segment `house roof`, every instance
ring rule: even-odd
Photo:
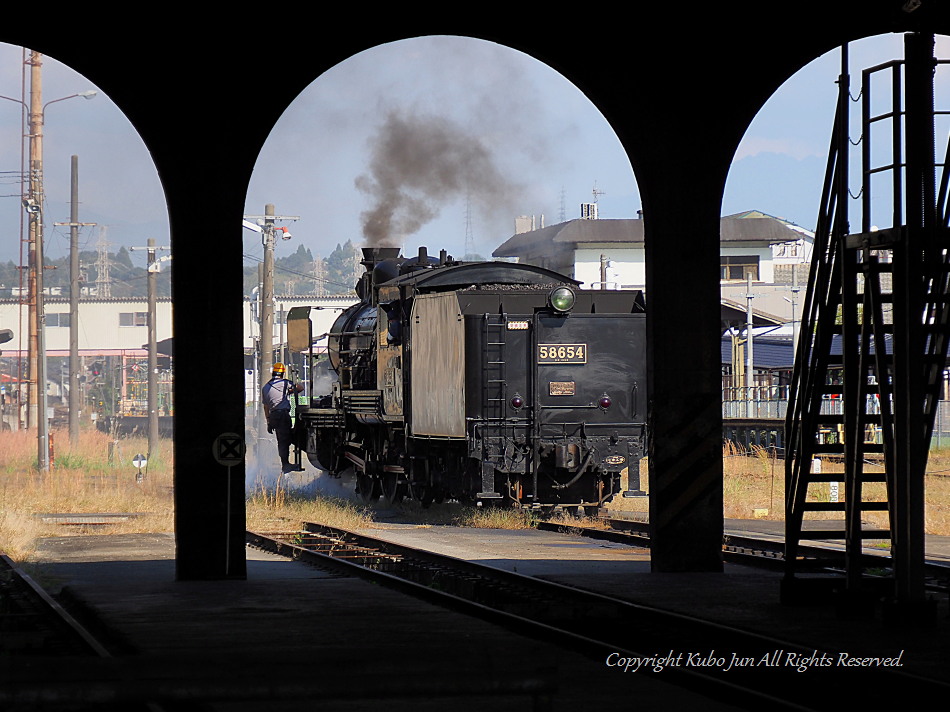
[[[792,341],[788,339],[773,339],[758,337],[754,339],[753,360],[753,365],[755,369],[769,370],[792,369],[794,364],[794,353]],[[732,361],[732,341],[730,336],[723,336],[721,343],[722,365],[729,365]]]
[[[758,336],[754,340],[753,359],[755,368],[766,369],[791,369],[794,364],[795,356],[792,340],[787,338]],[[722,339],[722,362],[725,366],[731,362],[731,337],[724,335]],[[841,355],[842,351],[841,335],[832,335],[831,355]],[[885,346],[887,353],[892,353],[893,345],[893,335],[885,335]]]
[[[721,298],[721,324],[724,331],[733,328],[745,327],[747,321],[747,314],[746,307],[734,301]],[[780,326],[787,322],[780,317],[752,308],[753,327]]]
[[[576,219],[535,230],[513,235],[492,253],[494,257],[515,257],[550,250],[552,246],[575,247],[591,243],[642,243],[644,239],[644,221],[639,219]],[[764,246],[796,241],[802,238],[803,232],[786,221],[753,211],[720,218],[720,242],[749,246]]]

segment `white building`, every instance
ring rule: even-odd
[[[148,342],[147,313],[146,299],[95,299],[80,301],[78,306],[79,316],[78,347],[81,355],[90,356],[117,355],[122,352],[136,352],[146,356],[143,346]],[[70,305],[68,299],[46,297],[45,302],[45,337],[48,356],[69,355]],[[0,327],[14,331],[14,339],[3,346],[3,357],[26,355],[28,327],[28,307],[14,299],[0,300]],[[156,319],[156,335],[159,342],[172,336],[172,306],[170,298],[157,300]]]
[[[515,259],[564,273],[582,282],[583,288],[641,289],[645,287],[646,273],[643,221],[638,219],[611,220],[578,219],[515,234],[493,252],[493,256]],[[789,222],[755,211],[720,218],[720,274],[724,286],[741,285],[744,290],[749,277],[758,284],[792,284],[793,274],[804,284],[814,238],[812,233]]]
[[[78,304],[79,316],[78,345],[82,371],[103,357],[115,358],[124,365],[147,358],[148,328],[148,307],[145,299],[83,299]],[[63,397],[64,382],[68,381],[64,363],[69,354],[70,308],[68,300],[53,297],[45,300],[45,336],[47,357],[53,360],[48,370],[48,393],[55,397]],[[10,329],[13,333],[13,339],[0,346],[0,378],[5,394],[15,389],[17,368],[24,368],[28,353],[28,306],[15,299],[0,300],[0,329]],[[309,305],[315,307],[311,314],[315,339],[328,332],[337,316],[357,299],[355,295],[318,297],[314,296],[276,297],[273,341],[277,350],[284,341],[286,315],[293,306]],[[244,350],[250,356],[247,388],[252,389],[255,381],[253,354],[259,341],[258,304],[250,299],[244,299]],[[159,343],[169,340],[173,344],[172,317],[173,304],[170,298],[156,300],[156,338]],[[201,359],[203,363],[213,363],[216,354],[188,354]]]
[[[148,340],[147,303],[145,299],[83,299],[78,304],[79,318],[78,346],[81,356],[98,356],[137,352],[145,356],[145,346]],[[356,296],[295,296],[287,297],[278,295],[275,299],[275,317],[274,340],[277,345],[282,339],[285,316],[292,306],[309,305],[316,307],[313,318],[315,325],[315,335],[326,333],[339,313],[357,300]],[[45,332],[47,356],[69,355],[70,305],[67,299],[47,298],[45,302]],[[12,330],[14,335],[11,341],[3,345],[2,357],[26,356],[27,348],[28,308],[15,299],[0,300],[0,328]],[[259,337],[258,304],[246,298],[244,304],[244,346],[249,349],[255,346]],[[164,298],[156,301],[156,340],[161,341],[172,338],[172,299]]]

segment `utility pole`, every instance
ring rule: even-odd
[[[747,273],[747,291],[746,298],[747,302],[746,325],[746,350],[745,357],[746,361],[745,374],[745,381],[747,392],[747,417],[754,417],[753,408],[754,394],[754,365],[753,342],[753,319],[752,302],[755,296],[752,293],[752,277],[751,273]]]
[[[42,473],[50,469],[46,382],[45,324],[43,284],[44,256],[43,249],[43,145],[42,61],[40,53],[32,51],[28,62],[31,67],[31,82],[29,116],[29,193],[23,204],[29,215],[29,255],[30,289],[28,390],[28,428],[37,427],[37,458],[38,468]]]
[[[81,407],[79,395],[79,365],[78,342],[78,307],[80,287],[79,282],[78,215],[78,156],[72,155],[71,160],[70,246],[70,312],[69,355],[69,379],[68,424],[70,445],[74,447],[78,445],[79,433],[79,411]]]
[[[799,264],[791,264],[792,274],[791,298],[783,297],[784,300],[789,302],[791,306],[791,324],[793,351],[793,357],[797,358],[799,335],[799,323],[797,317],[797,310],[798,296],[801,290],[798,284],[798,270]]]
[[[296,221],[300,216],[275,216],[273,204],[265,204],[264,216],[244,216],[244,227],[261,233],[264,250],[262,283],[261,291],[260,330],[260,383],[264,383],[272,371],[273,361],[274,311],[274,253],[276,236],[279,232],[283,240],[291,239],[291,235],[287,227],[278,227],[274,224],[278,221]],[[256,220],[256,225],[247,221]]]
[[[263,265],[261,340],[262,347],[261,364],[261,382],[263,383],[272,369],[273,361],[274,305],[274,252],[275,246],[274,223],[274,208],[273,204],[266,204],[265,209],[265,223],[263,227],[264,260]]]
[[[281,362],[286,361],[286,313],[282,304],[279,311],[279,358]]]
[[[79,307],[81,278],[79,256],[79,226],[95,226],[97,223],[80,223],[78,219],[79,196],[78,191],[78,156],[74,155],[71,158],[71,197],[70,220],[66,223],[53,223],[58,226],[70,226],[70,310],[69,333],[68,412],[69,441],[71,446],[77,446],[79,435],[79,416],[83,406],[80,381],[81,369],[78,346],[79,336]]]
[[[49,470],[49,439],[47,409],[45,324],[43,274],[44,267],[43,246],[43,207],[45,198],[43,188],[43,128],[45,107],[49,104],[76,97],[93,98],[96,91],[86,91],[59,98],[44,104],[42,100],[42,54],[32,50],[25,63],[31,67],[29,104],[9,97],[0,97],[20,102],[28,112],[28,139],[29,143],[28,190],[22,202],[29,216],[28,257],[29,286],[28,309],[28,322],[27,415],[27,428],[38,427],[38,466],[41,471]]]
[[[28,167],[28,191],[24,204],[29,216],[28,259],[29,284],[28,311],[27,428],[38,427],[39,392],[44,389],[38,377],[38,363],[39,315],[42,310],[42,242],[38,239],[42,230],[42,185],[40,172],[42,168],[42,94],[41,55],[34,50],[27,61],[31,68],[31,82],[28,121],[29,152]]]
[[[255,405],[259,405],[263,386],[265,381],[264,371],[262,365],[262,361],[264,349],[263,344],[263,330],[261,326],[263,322],[263,298],[264,262],[258,264],[257,295],[256,305],[257,309],[256,317],[259,331],[255,352],[256,356],[255,361]],[[255,421],[259,433],[263,433],[264,427],[261,417],[260,408],[255,408]]]
[[[147,388],[148,430],[148,458],[151,459],[157,451],[159,435],[157,403],[157,374],[158,366],[157,362],[156,287],[157,270],[152,268],[155,264],[155,238],[148,238],[147,306],[148,316],[148,365]]]
[[[156,322],[157,314],[156,304],[157,300],[157,275],[160,270],[160,260],[156,260],[156,251],[160,249],[170,249],[166,247],[156,247],[154,238],[148,238],[146,247],[129,247],[130,251],[147,249],[147,297],[148,357],[147,390],[148,431],[148,459],[152,458],[157,450],[159,438],[158,415],[158,381],[157,326]]]

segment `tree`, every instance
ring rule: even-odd
[[[326,269],[326,290],[328,294],[347,294],[352,293],[362,271],[360,263],[361,255],[360,251],[349,240],[342,246],[338,243],[334,251],[324,260]]]
[[[133,266],[129,252],[125,246],[121,246],[119,250],[116,254],[114,260],[115,263],[126,267],[131,270]]]

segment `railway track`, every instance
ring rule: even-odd
[[[615,666],[645,674],[661,675],[663,680],[743,709],[804,710],[838,710],[844,705],[899,703],[910,695],[948,694],[950,685],[901,673],[896,667],[840,667],[834,655],[774,638],[451,557],[441,555],[318,524],[305,523],[299,531],[276,533],[247,533],[248,544],[335,571],[363,577],[429,601],[486,619],[536,638],[542,638]]]
[[[774,537],[743,535],[728,532],[723,538],[723,559],[728,562],[776,570],[785,569],[784,540]],[[647,524],[631,520],[604,518],[601,523],[607,528],[566,525],[562,523],[541,522],[537,525],[540,530],[567,532],[590,538],[638,546],[650,547],[649,528]],[[839,573],[845,570],[844,546],[830,542],[825,545],[799,545],[799,551],[804,560],[798,571],[818,573]],[[938,593],[950,593],[950,562],[929,560],[925,563],[926,589]],[[890,575],[893,565],[891,555],[886,552],[867,549],[861,566],[871,569],[880,569],[882,576]]]
[[[6,555],[0,554],[0,656],[12,655],[63,656],[92,656],[107,657],[109,654],[103,645],[26,573],[15,565]]]

